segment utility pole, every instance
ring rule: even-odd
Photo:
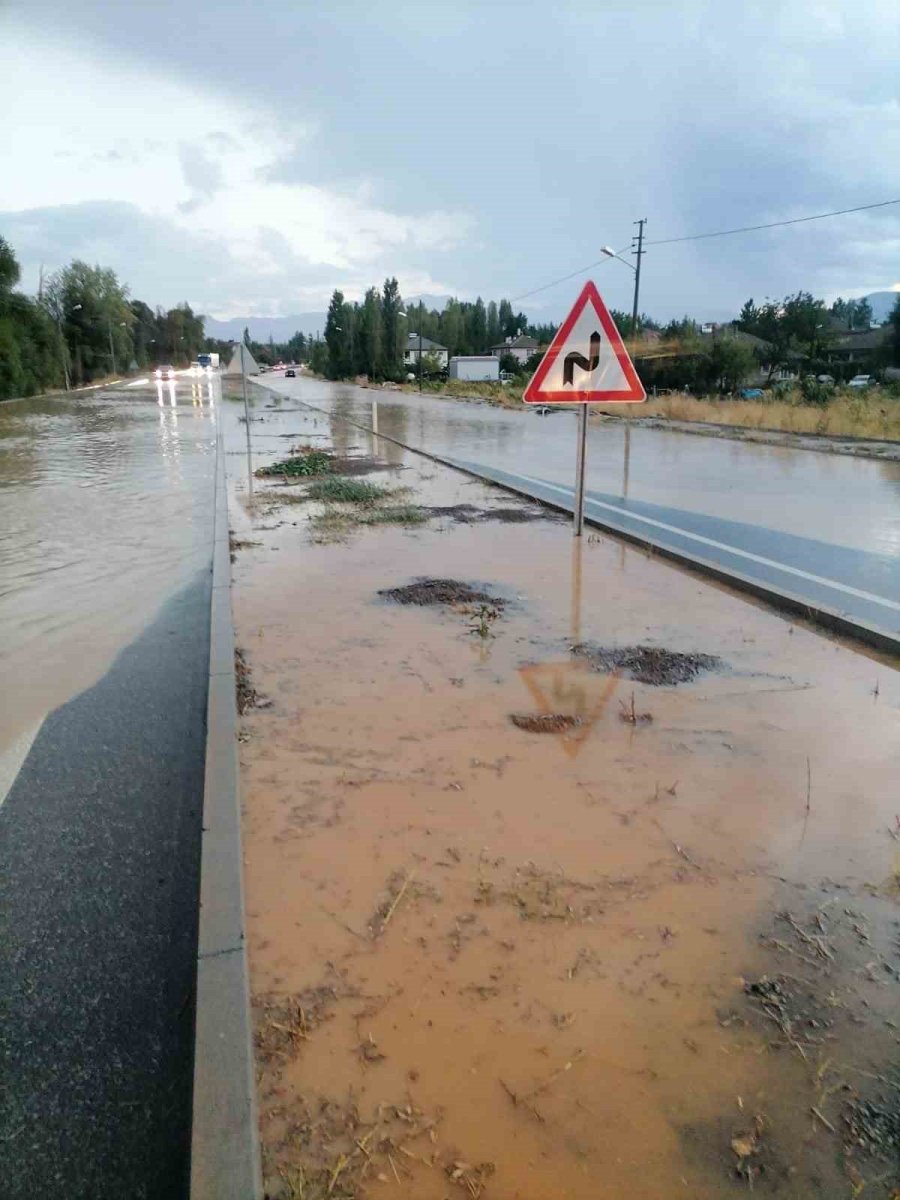
[[[636,256],[637,261],[636,265],[632,317],[632,323],[631,336],[633,340],[637,338],[637,326],[639,310],[639,295],[641,271],[641,262],[642,256],[645,252],[643,248],[644,227],[647,222],[646,217],[634,222],[638,227],[638,234],[632,238],[632,251]]]
[[[111,317],[108,316],[108,328],[110,352],[112,371],[113,376],[117,374],[113,337]]]
[[[422,312],[421,303],[420,304],[420,313],[418,343],[418,389],[421,394],[422,391],[422,344],[421,321]]]

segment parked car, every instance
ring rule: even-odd
[[[834,377],[829,374],[821,374],[816,377],[817,383],[833,386],[835,382]]]
[[[875,381],[871,375],[865,374],[858,374],[851,379],[847,386],[853,389],[864,389],[874,385]]]
[[[764,395],[763,389],[756,387],[742,388],[739,394],[741,399],[748,400],[762,398]]]
[[[285,378],[296,378],[296,373],[293,368],[287,368],[285,371]]]
[[[156,379],[174,379],[176,375],[176,371],[173,365],[159,365],[154,372]]]

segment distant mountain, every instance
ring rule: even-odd
[[[873,312],[873,319],[880,323],[888,319],[898,298],[900,291],[894,290],[892,291],[881,291],[868,294],[865,298],[869,303]]]
[[[251,339],[257,342],[268,342],[270,337],[277,343],[287,342],[298,330],[308,336],[320,333],[325,329],[326,312],[312,312],[300,314],[276,317],[248,316],[240,316],[221,321],[210,317],[205,317],[204,324],[206,335],[211,338],[236,341],[242,337],[245,327],[249,328]]]

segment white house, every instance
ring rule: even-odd
[[[512,355],[520,364],[524,364],[539,348],[538,343],[535,338],[521,334],[514,338],[506,338],[505,341],[491,347],[491,354],[499,359],[506,354]]]
[[[417,366],[419,357],[420,349],[423,359],[427,356],[433,356],[441,369],[447,368],[449,357],[449,349],[423,335],[420,340],[419,333],[409,332],[404,352],[404,363],[408,366]]]

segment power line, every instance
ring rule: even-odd
[[[510,298],[510,303],[514,303],[560,284],[585,273],[606,262],[610,261],[610,256],[604,256],[603,258],[576,270],[567,275],[540,286],[532,290]],[[616,257],[631,248],[630,243],[616,252]]]
[[[696,241],[770,229],[815,221],[836,216],[877,209],[900,204],[900,197],[881,202],[779,221],[705,233],[648,241],[644,245],[654,246]],[[585,273],[608,261],[610,256],[605,257],[534,289],[511,298],[511,302],[516,302],[542,292]],[[630,247],[626,246],[615,254],[621,254]]]
[[[881,208],[893,205],[900,204],[900,198],[871,204],[768,223],[693,235],[649,241],[647,245],[660,245],[714,238],[809,222],[832,217]]]

